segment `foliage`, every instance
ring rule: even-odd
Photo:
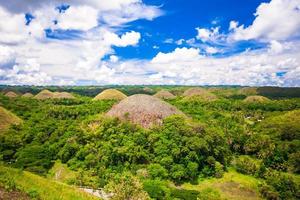
[[[239,87],[219,87],[206,89],[218,98],[214,101],[187,100],[180,97],[187,87],[171,86],[149,86],[151,90],[144,90],[145,86],[112,86],[128,95],[139,93],[154,93],[162,89],[166,89],[179,96],[167,101],[186,114],[187,118],[174,115],[166,118],[161,126],[145,130],[127,122],[121,122],[117,119],[107,118],[102,114],[109,110],[116,101],[106,100],[94,101],[90,98],[77,95],[75,99],[49,99],[42,101],[26,98],[8,98],[0,94],[0,106],[22,119],[22,124],[10,126],[4,134],[0,134],[0,157],[1,161],[11,166],[43,175],[49,175],[53,178],[60,169],[70,178],[57,179],[66,183],[97,188],[115,184],[126,188],[128,183],[128,191],[137,192],[144,195],[143,190],[147,191],[150,197],[160,199],[176,198],[183,199],[187,196],[191,199],[196,199],[198,195],[194,195],[193,190],[201,191],[208,188],[219,189],[224,186],[227,190],[234,184],[241,186],[237,191],[243,193],[242,187],[249,188],[256,194],[259,190],[263,196],[268,199],[284,198],[295,199],[299,198],[299,186],[296,178],[299,173],[299,157],[300,142],[299,133],[300,99],[286,97],[295,96],[298,89],[258,88],[256,93],[274,99],[264,102],[243,102],[245,95],[239,94]],[[103,86],[79,87],[48,87],[52,91],[65,91],[93,97],[98,93],[108,88]],[[35,94],[46,88],[36,87],[23,87],[15,86],[14,91],[23,93],[28,92]],[[12,178],[2,182],[6,188],[20,187],[19,179]],[[168,185],[169,181],[177,185],[191,183],[196,184],[188,188],[182,188],[190,191],[179,191]],[[204,190],[199,198],[211,198],[220,198],[214,191]],[[41,195],[41,188],[26,186],[27,193],[31,187],[31,196]],[[220,190],[221,197],[232,198],[225,191]],[[229,172],[232,166],[239,172],[247,175]],[[35,176],[25,172],[17,176]],[[258,190],[258,183],[262,183]],[[236,194],[237,199],[242,197]],[[198,180],[202,182],[197,185]]]
[[[132,175],[128,173],[127,173],[122,174],[117,176],[106,185],[106,190],[112,193],[113,193],[112,200],[145,200],[150,199],[147,193],[143,190],[143,186],[137,178]]]
[[[260,163],[256,160],[252,158],[249,156],[239,156],[235,161],[235,166],[238,172],[242,173],[243,174],[252,175],[256,176],[260,168]]]
[[[144,190],[148,193],[151,198],[159,200],[163,200],[170,199],[171,197],[171,190],[167,185],[165,182],[155,179],[157,180],[145,180],[143,184],[143,186]]]

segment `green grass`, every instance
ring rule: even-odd
[[[11,168],[2,166],[0,166],[0,185],[8,189],[16,188],[28,194],[32,197],[35,197],[42,200],[99,200],[99,198],[94,197],[76,188],[63,183],[57,182],[56,181],[41,177],[32,173]]]
[[[50,170],[48,174],[48,177],[57,181],[65,183],[70,184],[74,183],[78,174],[78,172],[73,171],[68,168],[66,164],[62,164],[60,161],[56,161],[52,168]]]
[[[206,179],[199,182],[199,184],[195,185],[188,183],[183,184],[182,187],[184,189],[191,190],[195,190],[200,192],[207,189],[212,189],[217,190],[220,194],[222,199],[239,200],[258,200],[262,199],[259,193],[259,187],[260,181],[253,177],[241,174],[233,170],[229,170],[229,172],[226,172],[223,177],[219,179],[215,178]]]

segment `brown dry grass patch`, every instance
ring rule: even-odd
[[[170,92],[166,90],[162,90],[158,92],[154,95],[152,96],[162,99],[173,99],[177,97]]]
[[[136,94],[138,95],[133,95],[123,100],[119,103],[113,106],[112,109],[105,115],[112,117],[116,117],[124,121],[129,121],[132,123],[137,124],[145,128],[149,128],[155,125],[161,125],[164,118],[174,114],[184,114],[173,106],[155,97],[148,95],[140,94]]]
[[[118,90],[114,89],[107,89],[103,91],[95,97],[94,98],[93,100],[106,100],[104,99],[111,100],[122,100],[126,98],[127,96]]]

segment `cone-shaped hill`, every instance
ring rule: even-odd
[[[154,95],[152,96],[162,99],[173,99],[177,97],[170,92],[166,90],[162,90],[158,92]]]
[[[10,98],[14,98],[19,96],[15,93],[16,92],[10,91],[6,93],[5,96],[9,97]]]
[[[249,96],[250,95],[257,95],[258,94],[257,89],[258,88],[252,87],[244,87],[240,89],[238,93],[240,94]]]
[[[65,99],[74,99],[75,98],[71,93],[65,92],[55,92],[54,94],[54,98]]]
[[[269,98],[262,96],[256,95],[254,96],[249,96],[243,100],[244,102],[251,103],[260,103],[269,101],[271,99],[267,99]]]
[[[18,124],[22,122],[22,120],[12,113],[4,108],[0,106],[0,133],[1,133],[9,128],[10,125],[14,124]]]
[[[106,114],[107,116],[116,117],[122,120],[127,120],[132,123],[137,124],[145,128],[149,128],[154,125],[161,125],[164,118],[174,114],[184,114],[173,106],[155,97],[148,95],[141,94],[137,94],[129,97],[123,100],[117,104],[113,106],[111,110]]]
[[[48,99],[71,99],[76,98],[73,95],[67,92],[52,92],[48,90],[43,90],[37,94],[34,98],[41,100]]]
[[[35,96],[34,98],[42,100],[45,99],[53,98],[54,97],[54,93],[48,90],[43,90],[36,95]]]
[[[111,100],[122,100],[126,98],[127,96],[118,90],[114,89],[107,89],[103,91],[95,97],[94,98],[93,100],[106,100],[104,99]]]
[[[186,99],[194,98],[198,98],[205,101],[209,101],[216,100],[217,98],[217,96],[206,90],[202,88],[191,88],[187,90],[183,93],[183,95],[185,98]]]
[[[21,96],[27,98],[32,98],[34,95],[28,92],[24,94]]]

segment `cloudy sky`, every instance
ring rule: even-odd
[[[0,84],[23,85],[94,85],[117,84],[169,84],[192,85],[251,85],[300,86],[300,0],[211,0],[207,1],[191,0],[66,0],[0,0]]]

